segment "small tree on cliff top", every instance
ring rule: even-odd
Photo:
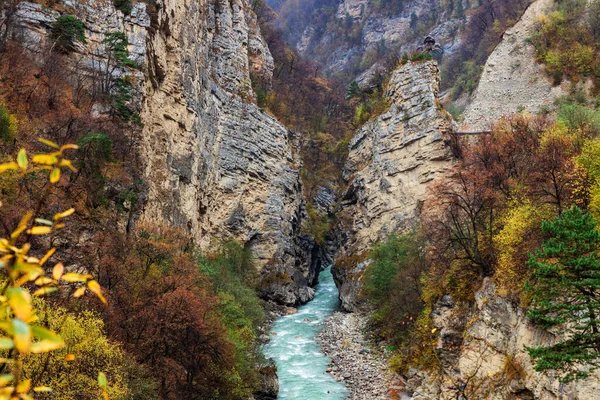
[[[544,221],[542,225],[543,232],[551,237],[544,242],[541,249],[530,255],[528,264],[533,272],[526,288],[532,297],[532,306],[528,315],[536,323],[545,328],[560,326],[564,333],[564,340],[549,346],[526,348],[530,355],[536,362],[535,371],[556,370],[562,373],[561,381],[566,382],[585,377],[600,364],[600,260],[597,252],[600,246],[600,233],[595,229],[597,224],[589,213],[584,213],[579,207],[574,206],[552,221]]]

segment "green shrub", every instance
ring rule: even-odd
[[[363,292],[376,309],[371,321],[383,337],[394,342],[401,342],[402,336],[411,326],[423,309],[423,303],[421,299],[421,276],[425,269],[425,259],[415,233],[400,236],[396,235],[389,236],[386,241],[375,246],[372,256],[373,261],[366,270],[363,277]]]
[[[263,302],[258,296],[254,288],[258,280],[258,272],[250,251],[235,241],[231,241],[223,243],[217,254],[198,257],[198,266],[201,273],[209,277],[219,298],[219,308],[221,319],[227,330],[229,340],[235,347],[235,367],[227,379],[234,383],[237,391],[236,395],[241,398],[249,396],[258,386],[258,375],[255,368],[260,356],[256,338],[258,328],[264,318]]]
[[[132,10],[132,5],[131,0],[113,0],[114,7],[121,11],[125,15],[130,15]]]
[[[595,110],[578,103],[565,103],[560,106],[558,114],[558,119],[566,125],[569,130],[578,131],[587,136],[596,137],[600,136],[600,111]]]
[[[72,15],[65,15],[60,17],[52,24],[51,31],[51,37],[55,42],[54,46],[58,52],[68,53],[74,50],[76,42],[86,44],[87,40],[85,36],[85,27],[82,21]]]
[[[0,106],[0,138],[5,142],[10,142],[15,137],[16,133],[16,118],[4,108],[5,107]]]

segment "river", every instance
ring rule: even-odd
[[[310,302],[298,308],[298,312],[292,315],[282,316],[273,323],[271,340],[264,348],[265,355],[273,359],[276,364],[280,387],[278,399],[321,400],[343,400],[349,394],[343,383],[335,381],[333,377],[326,372],[330,359],[324,354],[316,341],[316,337],[322,326],[322,322],[339,307],[338,293],[329,267],[321,272],[314,299]]]

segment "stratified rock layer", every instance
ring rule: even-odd
[[[259,31],[256,19],[247,0],[184,0],[175,2],[163,1],[155,18],[152,34],[148,42],[149,79],[146,84],[146,98],[142,117],[145,127],[140,151],[146,161],[146,174],[149,184],[148,199],[144,219],[163,221],[186,228],[203,249],[209,250],[217,245],[220,240],[237,239],[251,249],[262,267],[270,266],[263,287],[265,295],[286,304],[305,302],[312,298],[313,290],[308,287],[310,241],[300,242],[300,229],[304,207],[297,164],[292,154],[293,141],[288,131],[249,100],[253,94],[250,84],[250,73],[261,74],[268,79],[272,75],[273,59]]]
[[[418,220],[421,202],[425,199],[427,187],[433,179],[452,165],[453,158],[447,142],[452,129],[452,120],[441,108],[437,99],[440,80],[436,61],[410,62],[396,70],[392,75],[386,94],[391,104],[389,111],[363,127],[350,142],[349,157],[343,174],[349,185],[341,200],[341,210],[338,215],[343,224],[340,240],[342,244],[337,263],[333,270],[339,289],[344,309],[352,310],[357,307],[358,280],[367,263],[358,263],[360,256],[369,250],[373,244],[383,239],[393,232],[404,232],[412,228]]]
[[[425,374],[421,371],[411,371],[407,387],[415,400],[438,399],[455,399],[458,392],[454,389],[457,383],[464,384],[467,376],[470,381],[469,389],[478,397],[492,400],[521,399],[555,400],[562,399],[595,400],[600,392],[600,373],[596,373],[587,379],[568,384],[560,384],[557,374],[536,372],[531,359],[525,350],[525,346],[533,347],[551,344],[561,336],[538,328],[531,323],[526,315],[526,311],[509,300],[497,294],[493,281],[487,278],[475,296],[475,305],[467,315],[456,312],[457,307],[449,296],[444,296],[433,309],[433,324],[439,333],[438,348],[443,370],[432,375]]]

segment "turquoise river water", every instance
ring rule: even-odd
[[[273,359],[276,364],[280,387],[278,399],[320,400],[342,400],[346,398],[348,392],[343,383],[337,382],[331,375],[326,372],[330,359],[322,353],[321,349],[316,340],[316,336],[322,328],[322,322],[339,307],[338,293],[329,267],[320,273],[315,296],[312,301],[298,308],[298,313],[281,317],[273,323],[271,340],[264,348],[265,355]]]

